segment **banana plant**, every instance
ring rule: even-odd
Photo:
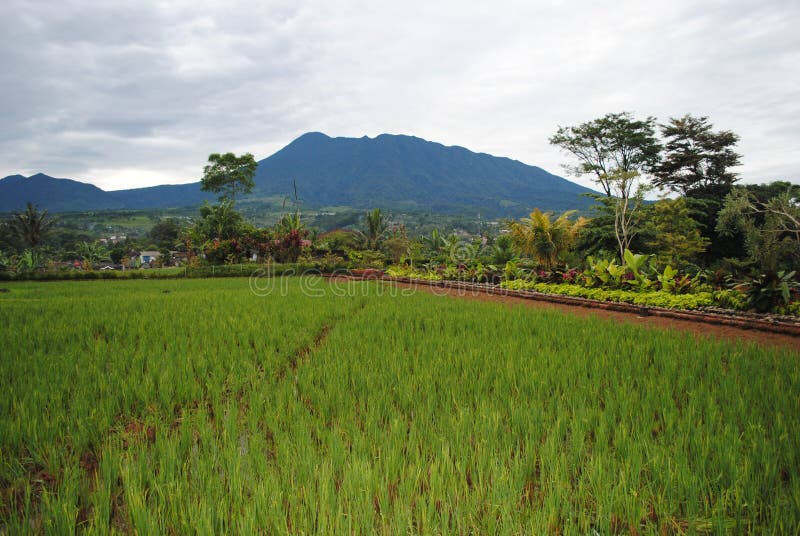
[[[599,259],[595,260],[592,256],[587,258],[588,267],[582,274],[587,287],[620,288],[625,284],[642,289],[648,289],[655,283],[649,280],[644,269],[648,264],[650,256],[633,254],[627,251],[625,265],[619,265],[613,260]],[[632,274],[633,279],[627,280],[625,279],[628,274]]]
[[[673,268],[669,265],[667,265],[662,273],[657,275],[657,279],[661,286],[661,290],[667,292],[671,293],[675,291],[676,281],[676,277],[678,274],[678,270]]]
[[[508,281],[519,279],[524,279],[525,275],[525,271],[516,264],[518,263],[514,260],[510,260],[505,263],[503,270],[504,278],[507,282]]]
[[[17,258],[16,267],[16,272],[32,272],[45,267],[45,258],[37,249],[27,249]]]
[[[609,261],[606,270],[609,276],[609,282],[614,285],[612,286],[619,287],[622,285],[623,279],[628,270],[626,266],[618,265],[613,261]]]
[[[629,270],[633,277],[633,285],[641,288],[645,288],[653,284],[648,278],[645,269],[651,256],[643,254],[634,254],[628,249],[624,249],[624,259],[627,270]]]
[[[591,255],[587,259],[588,268],[584,271],[583,276],[587,287],[607,287],[613,278],[607,267],[613,263],[605,259],[594,259]]]

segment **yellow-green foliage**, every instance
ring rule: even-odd
[[[702,292],[691,294],[677,295],[662,291],[651,291],[647,292],[628,290],[591,288],[570,284],[558,284],[517,280],[503,281],[501,287],[513,290],[530,290],[543,293],[562,295],[605,301],[620,302],[657,307],[676,309],[694,309],[716,305],[713,292]]]
[[[5,283],[10,292],[0,294],[0,532],[63,534],[73,532],[331,534],[512,534],[637,532],[641,534],[686,531],[753,533],[796,533],[800,527],[800,356],[797,352],[719,343],[597,319],[426,294],[390,296],[386,282],[362,282],[333,290],[318,281],[319,298],[305,295],[312,279],[285,281],[285,295],[254,296],[246,279]]]
[[[589,221],[582,217],[573,222],[569,218],[577,211],[573,210],[568,211],[555,218],[551,212],[542,212],[537,208],[530,213],[530,218],[523,218],[518,222],[514,222],[511,226],[511,235],[515,245],[523,255],[531,256],[539,263],[548,268],[564,260],[563,258],[569,251],[576,239],[578,231]]]
[[[408,278],[421,280],[438,281],[442,280],[442,276],[438,272],[420,271],[408,267],[402,266],[394,266],[386,269],[386,275],[393,277]]]

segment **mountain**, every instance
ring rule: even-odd
[[[321,133],[306,133],[270,157],[259,162],[255,194],[267,196],[292,194],[295,183],[301,201],[311,206],[344,205],[363,208],[384,207],[451,212],[464,209],[481,210],[493,215],[526,215],[534,207],[552,210],[563,210],[588,207],[592,202],[580,194],[592,191],[541,169],[513,160],[470,151],[461,147],[449,147],[412,136],[383,134],[373,138],[333,138]]]
[[[518,216],[526,214],[534,207],[557,211],[588,207],[591,201],[581,195],[590,190],[536,167],[514,160],[470,151],[461,147],[450,147],[411,136],[382,134],[374,138],[333,138],[321,133],[306,133],[258,164],[253,194],[242,199],[242,203],[260,203],[265,198],[293,197],[295,191],[305,207],[341,206],[446,212],[479,211],[488,216]],[[40,174],[27,178],[17,175],[0,179],[0,211],[19,210],[30,200],[51,211],[158,208],[196,206],[206,199],[213,200],[215,195],[200,191],[199,183],[160,186],[107,192],[91,185],[67,179],[56,179]]]
[[[69,211],[79,211],[123,208],[123,203],[96,186],[69,179],[54,178],[41,173],[28,177],[13,175],[0,179],[0,212],[7,212],[23,209],[28,201],[54,212]]]
[[[130,209],[169,208],[192,206],[200,206],[205,199],[213,202],[216,198],[215,194],[201,191],[199,182],[179,185],[164,185],[108,192],[116,199],[123,203],[124,207]]]

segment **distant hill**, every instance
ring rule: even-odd
[[[29,177],[14,175],[0,179],[0,213],[22,210],[29,201],[42,208],[54,212],[92,211],[99,210],[191,207],[201,205],[204,199],[214,201],[215,195],[200,190],[199,182],[180,185],[167,185],[116,191],[105,191],[93,185],[71,179],[55,178],[40,173]]]
[[[557,211],[588,207],[591,201],[580,195],[590,190],[539,168],[513,160],[470,151],[461,147],[449,147],[412,136],[383,134],[373,138],[333,138],[321,133],[306,133],[271,156],[259,162],[253,194],[242,200],[254,203],[265,197],[293,197],[295,184],[300,199],[306,207],[342,206],[442,212],[480,211],[487,216],[521,216],[535,207]],[[214,195],[200,191],[199,184],[170,185],[106,192],[94,186],[67,179],[56,179],[40,174],[27,178],[17,175],[0,179],[0,211],[19,210],[29,200],[53,211],[162,208],[200,205],[204,199],[214,200]]]
[[[24,209],[28,201],[54,212],[71,211],[80,211],[123,208],[123,203],[96,186],[69,179],[58,179],[40,173],[29,177],[14,175],[0,179],[0,212],[7,212]]]
[[[120,201],[126,209],[173,208],[191,206],[199,206],[206,200],[213,202],[217,197],[214,193],[200,191],[200,182],[180,185],[162,185],[158,186],[108,192],[116,199]]]

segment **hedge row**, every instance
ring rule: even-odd
[[[701,292],[693,294],[682,294],[678,295],[660,291],[645,292],[626,290],[610,290],[584,287],[579,285],[532,282],[520,280],[502,282],[500,287],[512,290],[529,290],[549,294],[563,295],[591,299],[601,301],[619,302],[637,305],[676,309],[690,310],[719,305],[718,297],[712,292]]]
[[[41,281],[80,280],[154,279],[214,278],[219,277],[247,277],[259,271],[263,274],[276,276],[287,275],[297,275],[314,271],[314,266],[296,263],[286,264],[273,264],[268,267],[261,264],[247,264],[176,268],[148,269],[133,269],[122,271],[113,270],[93,271],[74,270],[54,272],[32,272],[13,274],[9,272],[0,272],[0,280],[15,281],[35,280]]]

